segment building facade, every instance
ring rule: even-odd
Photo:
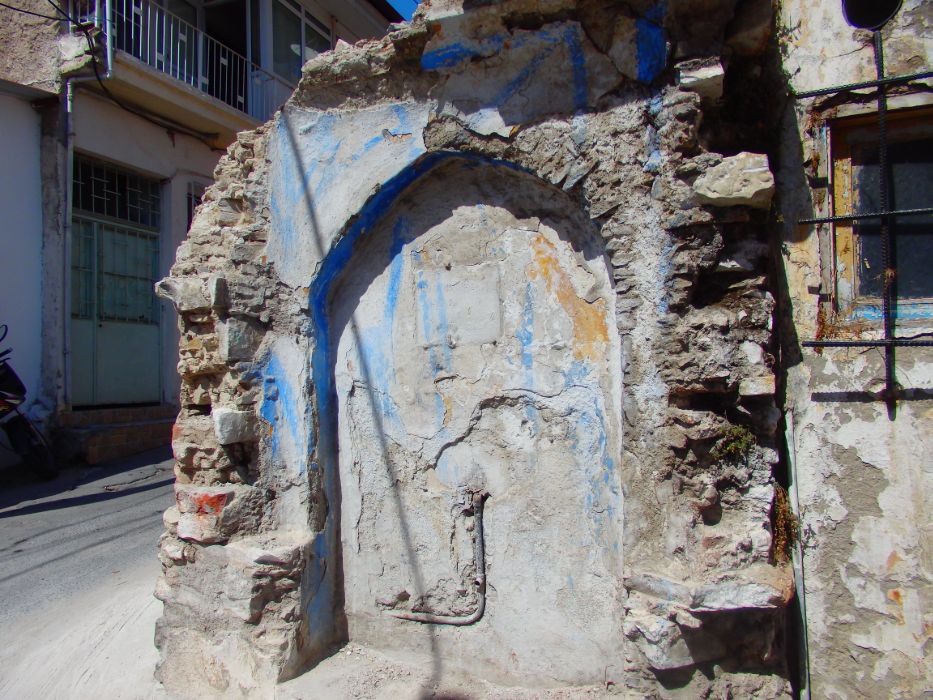
[[[153,283],[166,274],[219,158],[239,131],[253,128],[271,116],[293,90],[305,60],[337,44],[377,36],[400,17],[385,2],[289,2],[285,0],[247,0],[219,5],[207,3],[100,0],[57,7],[47,2],[25,2],[3,9],[0,60],[5,125],[10,129],[4,188],[9,225],[4,232],[4,321],[9,324],[14,366],[26,379],[31,415],[66,436],[63,447],[91,462],[165,443],[178,405],[177,330],[169,308],[152,294]]]
[[[933,685],[929,652],[933,604],[930,519],[933,436],[933,315],[931,309],[933,177],[933,104],[929,90],[933,60],[933,6],[927,2],[801,2],[783,1],[777,23],[788,98],[781,111],[776,157],[780,220],[779,314],[784,417],[791,502],[799,520],[798,599],[804,621],[800,644],[813,698],[921,698]],[[886,217],[864,215],[887,212],[906,212]]]

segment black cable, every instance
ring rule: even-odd
[[[20,8],[0,2],[0,6],[13,11],[32,16],[54,21],[61,21],[61,18],[43,14]]]
[[[56,3],[52,0],[46,0],[58,13],[74,24],[78,25],[79,23],[75,21],[73,17],[69,13]]]

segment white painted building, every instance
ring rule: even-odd
[[[14,346],[13,364],[29,391],[28,410],[35,419],[72,429],[72,447],[91,462],[166,442],[177,402],[177,329],[172,309],[153,295],[153,282],[166,275],[204,188],[211,183],[215,163],[240,130],[251,129],[267,119],[290,96],[304,61],[342,41],[351,42],[383,34],[400,16],[382,0],[74,0],[66,18],[45,2],[24,0],[14,9],[0,8],[0,118],[5,133],[0,148],[0,208],[3,213],[0,266],[0,322],[11,326],[6,345]]]

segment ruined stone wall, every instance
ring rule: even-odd
[[[173,300],[180,314],[181,409],[174,436],[177,505],[167,512],[158,595],[166,605],[157,633],[161,680],[176,693],[250,694],[303,671],[343,640],[431,655],[452,668],[514,684],[613,686],[643,697],[788,697],[783,612],[794,593],[785,537],[774,537],[775,471],[779,470],[768,240],[771,179],[756,102],[740,95],[742,81],[765,71],[771,18],[769,2],[459,2],[436,0],[383,40],[338,48],[308,63],[296,94],[274,120],[231,145],[160,294]],[[423,615],[457,618],[464,624],[423,626]]]
[[[868,339],[881,337],[881,318],[868,307],[852,308],[838,295],[846,281],[846,271],[833,257],[843,244],[834,244],[832,227],[797,225],[800,219],[833,214],[834,175],[832,137],[847,116],[876,114],[876,91],[868,89],[831,96],[786,101],[777,174],[781,205],[783,266],[787,286],[782,295],[782,363],[786,368],[786,436],[794,478],[790,492],[800,519],[801,549],[798,572],[806,618],[802,643],[808,656],[812,696],[840,698],[918,698],[930,689],[931,572],[929,523],[931,483],[933,356],[928,348],[899,348],[896,352],[896,375],[902,391],[892,418],[882,398],[885,374],[882,350],[862,348],[801,349],[800,341],[817,338]],[[838,3],[786,0],[777,25],[789,88],[798,92],[874,79],[876,75],[871,33],[848,26]],[[897,15],[882,31],[887,76],[907,75],[931,69],[933,8],[926,2],[906,0]],[[890,88],[891,113],[931,104],[928,80]],[[933,318],[922,310],[912,314],[904,304],[896,333],[901,336],[923,335],[933,329]],[[848,212],[850,205],[839,195],[835,213]]]

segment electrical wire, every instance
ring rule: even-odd
[[[0,7],[2,7],[23,14],[54,21],[61,21],[61,17],[57,17],[43,14],[17,7],[1,2],[0,3]]]

